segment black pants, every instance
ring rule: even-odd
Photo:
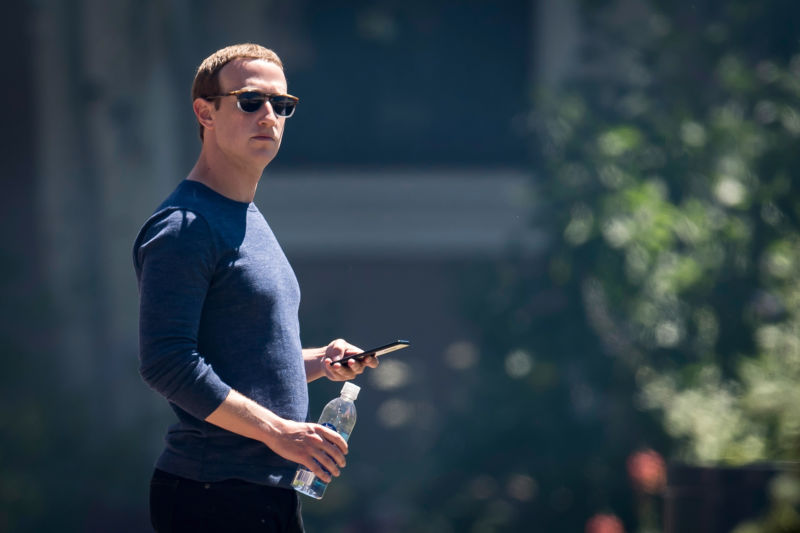
[[[159,533],[173,533],[190,532],[194,533],[241,532],[300,533],[304,531],[301,515],[300,501],[296,491],[254,484],[239,480],[230,480],[208,483],[193,481],[156,469],[151,480],[150,493],[150,510],[152,526]]]

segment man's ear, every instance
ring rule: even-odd
[[[193,101],[193,109],[199,123],[206,129],[213,129],[214,121],[214,103],[202,98],[198,98]]]

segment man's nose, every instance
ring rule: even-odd
[[[269,100],[265,100],[263,107],[259,112],[261,115],[259,122],[267,123],[269,124],[276,123],[278,118]]]

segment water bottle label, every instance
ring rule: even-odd
[[[312,482],[315,477],[313,473],[307,470],[303,469],[299,469],[296,474],[295,483],[299,483],[302,486],[307,486]]]

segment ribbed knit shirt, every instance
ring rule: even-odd
[[[140,374],[146,382],[169,401],[179,421],[167,431],[166,446],[155,465],[162,470],[197,481],[235,479],[288,488],[297,465],[277,455],[261,442],[243,437],[204,421],[224,400],[232,388],[287,420],[306,421],[308,407],[308,391],[300,341],[298,315],[300,292],[296,277],[275,236],[255,204],[234,201],[197,182],[184,180],[145,223],[134,244],[133,257],[140,295]]]

